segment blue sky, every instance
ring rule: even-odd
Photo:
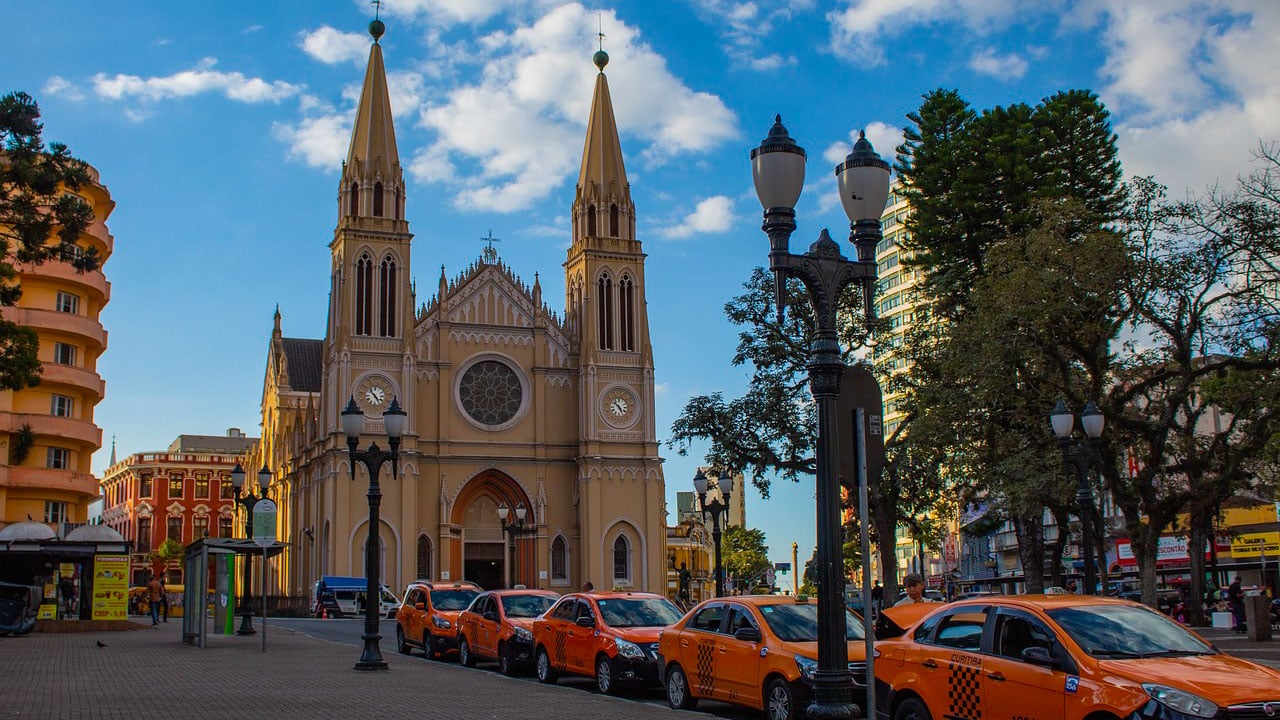
[[[931,88],[955,88],[977,108],[1039,99],[1063,89],[1093,88],[1112,111],[1127,175],[1156,174],[1177,196],[1246,174],[1257,142],[1280,140],[1280,4],[1265,0],[754,0],[678,0],[568,3],[545,0],[387,0],[385,50],[402,161],[409,170],[408,218],[416,235],[414,274],[425,302],[444,264],[452,277],[477,256],[490,229],[506,262],[529,282],[540,271],[547,300],[558,309],[572,195],[593,79],[598,26],[612,59],[607,68],[646,252],[648,301],[659,387],[657,419],[662,440],[688,396],[717,391],[738,394],[750,372],[730,365],[738,331],[723,319],[722,307],[767,255],[747,157],[778,113],[811,158],[792,249],[805,248],[824,226],[843,234],[832,169],[860,127],[889,160],[907,115]],[[164,449],[178,433],[218,434],[235,425],[255,435],[272,313],[279,305],[288,337],[323,337],[329,243],[337,217],[336,186],[368,49],[369,3],[356,0],[186,3],[3,0],[8,33],[0,48],[0,91],[27,90],[41,103],[47,135],[97,167],[118,206],[108,223],[117,245],[105,269],[114,293],[103,318],[111,340],[98,368],[108,386],[95,418],[107,438],[93,469],[105,469],[114,435],[120,454]],[[747,519],[766,532],[774,560],[787,560],[794,540],[806,560],[815,542],[811,482],[777,484],[768,502],[751,493]],[[668,495],[688,488],[699,457],[682,457],[666,450]]]

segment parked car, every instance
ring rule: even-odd
[[[532,589],[509,589],[484,592],[477,596],[468,608],[458,616],[459,663],[470,668],[480,659],[496,659],[501,673],[512,676],[519,668],[532,666],[534,646],[532,628],[533,620],[551,607],[559,595],[555,592]]]
[[[594,677],[600,693],[617,693],[625,682],[656,684],[658,680],[657,648],[659,635],[663,628],[679,620],[682,614],[670,600],[660,595],[640,592],[592,592],[567,594],[532,624],[535,646],[535,671],[539,682],[554,683],[560,673]]]
[[[409,654],[412,647],[419,647],[428,657],[443,659],[449,654],[457,651],[457,624],[459,615],[482,591],[478,585],[468,582],[435,582],[418,580],[408,584],[405,593],[405,599],[396,612],[396,626],[397,648],[402,654]]]
[[[1038,720],[1113,718],[1173,719],[1262,717],[1265,709],[1280,706],[1280,672],[1220,653],[1214,646],[1166,616],[1140,604],[1113,598],[1078,595],[1024,595],[959,601],[924,614],[915,608],[886,609],[884,615],[898,623],[903,632],[876,642],[877,714],[895,720],[908,720],[1034,717]]]
[[[321,617],[327,609],[329,616],[333,616],[333,606],[337,607],[340,616],[363,616],[364,612],[368,585],[366,577],[350,576],[324,576],[313,584],[310,595],[310,614],[314,617]],[[384,583],[381,587],[379,617],[395,618],[400,601]],[[322,596],[329,600],[322,603]]]
[[[803,715],[814,688],[813,675],[817,668],[817,605],[805,598],[758,595],[705,600],[678,622],[660,633],[659,656],[668,703],[674,709],[694,709],[700,699],[713,699],[765,711],[770,720],[792,720]],[[865,644],[861,617],[846,611],[847,649],[855,699],[866,689]]]

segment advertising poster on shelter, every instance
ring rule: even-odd
[[[127,555],[97,555],[94,559],[94,570],[92,590],[92,620],[127,620],[128,582],[129,559]]]

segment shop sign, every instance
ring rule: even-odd
[[[1242,534],[1231,539],[1231,550],[1234,559],[1256,559],[1264,553],[1269,556],[1280,554],[1280,532]]]
[[[1158,564],[1165,563],[1190,562],[1187,550],[1187,538],[1183,536],[1160,536],[1156,559]],[[1137,560],[1134,554],[1130,541],[1121,539],[1117,544],[1117,552],[1118,560],[1121,565],[1130,566],[1137,565]]]
[[[127,620],[129,558],[128,555],[96,555],[94,559],[91,618],[95,620]]]

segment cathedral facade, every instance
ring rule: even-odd
[[[325,339],[285,338],[277,309],[262,397],[263,438],[247,458],[251,468],[265,465],[274,472],[271,492],[280,506],[278,537],[292,544],[278,578],[281,593],[303,594],[320,575],[365,575],[368,473],[357,463],[354,481],[340,414],[351,399],[364,415],[360,447],[388,445],[382,416],[395,398],[408,414],[394,478],[390,462],[382,468],[378,556],[385,584],[399,589],[412,579],[472,580],[487,588],[522,585],[568,591],[590,581],[596,587],[662,591],[666,585],[664,481],[654,419],[654,371],[645,298],[644,260],[605,73],[607,54],[597,52],[595,88],[572,212],[572,242],[564,262],[565,306],[558,314],[544,302],[540,277],[527,284],[491,250],[452,278],[442,269],[434,296],[419,304],[411,280],[413,238],[404,214],[409,198],[398,154],[380,43],[381,24],[377,22],[348,154],[338,189],[338,221],[331,244],[331,284]],[[421,238],[416,250],[431,263],[431,243],[444,238]]]

